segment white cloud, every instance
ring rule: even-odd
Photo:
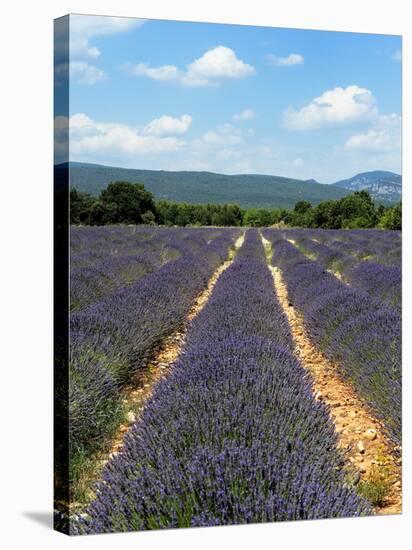
[[[241,131],[230,124],[226,123],[217,127],[216,129],[206,132],[201,138],[203,142],[209,145],[227,146],[238,145],[243,143],[243,139],[241,136]]]
[[[140,63],[133,66],[129,64],[125,64],[124,67],[127,71],[136,76],[146,76],[151,79],[160,81],[165,82],[177,82],[180,77],[180,73],[177,67],[172,65],[166,65],[158,67],[152,67],[145,63]]]
[[[279,57],[272,54],[267,54],[266,58],[269,64],[276,66],[289,66],[300,65],[304,63],[304,57],[300,54],[292,53],[285,57]]]
[[[70,73],[70,77],[78,82],[82,84],[93,85],[105,79],[106,75],[104,71],[95,66],[83,61],[74,61],[69,64]]]
[[[139,63],[135,65],[127,64],[123,67],[135,76],[145,76],[157,81],[178,83],[183,86],[191,87],[210,86],[218,86],[224,79],[241,79],[255,74],[255,68],[248,64],[237,58],[235,52],[231,49],[224,46],[218,46],[205,52],[202,56],[191,63],[183,71],[174,65],[165,65],[157,67],[153,67],[146,63]]]
[[[309,103],[299,110],[289,108],[284,112],[283,121],[285,126],[291,130],[306,130],[328,126],[338,126],[361,121],[369,121],[374,119],[378,113],[374,96],[368,89],[362,88],[356,85],[352,85],[345,88],[338,87],[332,90],[325,91],[321,96],[315,98]]]
[[[101,51],[96,47],[90,45],[88,39],[80,37],[76,38],[70,39],[70,53],[72,57],[86,58],[90,58],[95,59],[101,55]]]
[[[77,36],[91,37],[111,34],[128,31],[141,26],[147,21],[145,19],[121,17],[86,15],[79,15],[75,14],[70,16],[70,32]]]
[[[156,154],[175,151],[182,145],[181,141],[174,137],[160,137],[153,135],[143,135],[134,128],[121,123],[99,122],[95,121],[83,113],[78,113],[71,116],[69,120],[64,121],[64,117],[59,117],[57,123],[61,134],[64,123],[69,124],[70,153],[78,156],[87,155],[92,155],[97,158],[105,158],[105,155],[114,156],[118,155],[128,157],[147,154]]]
[[[219,46],[208,51],[195,61],[188,65],[186,77],[190,83],[190,79],[208,79],[243,78],[255,74],[255,69],[241,60],[237,58],[235,52],[231,49],[224,46]]]
[[[90,39],[99,36],[105,36],[118,33],[130,31],[143,25],[146,21],[142,19],[100,16],[76,15],[70,15],[70,51],[72,56],[80,57],[95,58],[100,55],[100,50],[96,47],[90,44]]]
[[[302,158],[298,157],[299,158],[295,158],[292,162],[292,165],[295,167],[301,167],[303,165],[303,161]]]
[[[232,145],[242,143],[242,138],[238,136],[234,135],[225,135],[216,131],[212,130],[207,132],[203,135],[202,140],[206,143],[216,145]]]
[[[61,79],[67,76],[70,65],[70,74],[77,83],[91,85],[106,78],[104,71],[89,62],[89,60],[97,60],[101,54],[100,50],[89,41],[94,38],[128,31],[142,26],[146,20],[138,19],[100,16],[71,15],[69,24],[70,34],[69,40],[70,52],[67,51],[67,37],[64,25],[57,26],[55,37],[55,65],[56,85],[61,84]],[[68,64],[68,52],[70,56],[70,64]]]
[[[235,113],[232,117],[234,121],[247,121],[252,120],[256,117],[256,113],[251,109],[247,108],[238,113]]]
[[[352,151],[374,152],[381,153],[396,151],[401,151],[401,118],[398,114],[381,115],[372,128],[365,132],[356,134],[350,137],[345,144],[345,148]]]
[[[397,50],[393,55],[392,58],[396,61],[402,61],[402,52],[401,50]]]
[[[189,129],[191,125],[192,121],[192,117],[188,114],[184,114],[179,118],[175,118],[165,115],[153,120],[144,128],[144,132],[147,134],[156,136],[181,135],[186,133]]]

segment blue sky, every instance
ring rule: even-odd
[[[125,167],[172,170],[207,170],[226,173],[265,173],[306,179],[311,178],[327,183],[367,170],[382,169],[401,172],[401,38],[396,36],[301,30],[73,15],[70,19],[70,159]]]

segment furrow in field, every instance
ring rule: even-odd
[[[342,378],[339,372],[339,367],[325,356],[312,341],[305,327],[303,316],[296,310],[289,299],[287,287],[280,269],[271,265],[269,260],[269,267],[272,273],[276,293],[289,323],[295,346],[295,353],[302,365],[310,374],[313,380],[313,390],[316,399],[323,402],[328,406],[330,415],[339,437],[339,445],[346,453],[347,468],[356,468],[355,480],[359,483],[368,483],[371,479],[385,479],[390,487],[383,503],[374,507],[377,514],[401,514],[402,504],[401,481],[401,468],[398,455],[395,451],[393,443],[385,436],[384,427],[375,417],[357,394],[352,384]],[[269,259],[271,250],[271,243],[261,236]]]

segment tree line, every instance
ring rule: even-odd
[[[377,227],[385,229],[401,229],[402,221],[402,212],[401,203],[388,207],[382,205],[376,206],[367,191],[359,191],[338,200],[328,200],[314,206],[309,201],[298,201],[293,209],[275,208],[259,208],[241,209],[237,204],[196,204],[180,203],[164,200],[155,201],[154,197],[142,184],[121,181],[111,183],[101,192],[98,198],[79,191],[75,188],[70,189],[70,223],[90,225],[127,224],[149,224],[187,226],[241,226],[264,227],[280,224],[292,227],[336,229],[372,228]]]

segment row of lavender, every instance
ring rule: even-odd
[[[196,297],[202,290],[215,270],[227,257],[230,248],[239,234],[238,230],[227,230],[209,243],[199,247],[193,252],[188,252],[135,282],[119,289],[80,311],[72,313],[70,317],[70,389],[69,402],[70,424],[70,446],[72,454],[72,464],[76,464],[75,457],[98,449],[120,422],[122,413],[119,389],[130,380],[133,375],[141,369],[155,346],[179,327],[187,315]]]
[[[95,499],[75,529],[75,533],[96,533],[176,527],[198,526],[331,517],[354,516],[371,513],[369,507],[344,480],[342,457],[337,449],[337,437],[325,406],[314,400],[310,380],[292,352],[292,341],[287,320],[276,297],[259,234],[249,229],[244,243],[231,266],[221,275],[208,302],[189,327],[185,348],[169,376],[159,382],[139,421],[126,436],[123,450],[106,465]]]
[[[146,274],[154,271],[166,263],[190,252],[194,252],[222,232],[205,228],[190,230],[183,228],[164,228],[149,226],[121,227],[117,226],[105,227],[72,227],[70,247],[71,248],[70,299],[71,311],[78,310],[100,299],[121,287],[134,282]]]
[[[332,241],[328,244],[322,244],[312,232],[308,234],[294,230],[282,232],[286,239],[292,239],[300,250],[319,263],[325,268],[339,273],[344,281],[352,286],[368,293],[374,300],[386,302],[399,311],[401,307],[402,291],[402,270],[400,265],[386,265],[369,260],[359,260],[360,253],[356,254],[347,249],[356,250],[356,245],[348,245],[342,240],[338,246]]]
[[[337,230],[322,230],[316,229],[307,231],[309,236],[324,244],[329,245],[349,255],[353,255],[360,260],[368,260],[386,265],[400,265],[402,245],[401,236],[401,232],[397,231],[387,231],[371,229],[369,230],[351,230],[347,231]]]
[[[369,294],[359,289],[349,287],[325,270],[318,262],[310,260],[294,246],[282,237],[281,232],[274,230],[266,230],[263,235],[272,242],[273,258],[273,265],[280,267],[288,289],[289,299],[298,310],[302,312],[305,324],[311,336],[325,354],[339,365],[344,376],[351,380],[364,399],[373,409],[378,417],[384,424],[388,434],[396,444],[400,445],[401,441],[401,318],[398,312],[383,303],[371,299]]]

